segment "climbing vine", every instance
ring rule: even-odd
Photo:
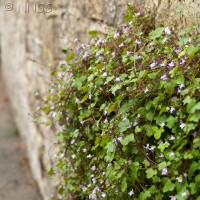
[[[200,60],[200,35],[193,35],[190,28],[178,33],[175,28],[166,27],[152,28],[150,17],[137,12],[133,12],[133,7],[129,7],[125,20],[125,24],[102,38],[98,38],[97,32],[92,32],[94,39],[87,45],[82,44],[77,48],[77,52],[72,52],[67,49],[62,50],[66,55],[67,64],[62,66],[56,71],[52,73],[54,79],[44,103],[43,110],[58,128],[55,139],[59,147],[59,152],[54,160],[54,164],[49,171],[49,176],[59,172],[62,177],[58,190],[58,196],[52,199],[136,199],[140,200],[151,199],[159,200],[164,199],[196,199],[200,200],[200,122],[200,70],[199,66]]]

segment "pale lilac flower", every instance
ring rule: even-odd
[[[92,94],[90,94],[88,98],[91,100],[92,98]]]
[[[163,127],[165,126],[165,123],[161,123],[160,126]]]
[[[181,123],[180,128],[183,129],[187,126],[186,123]]]
[[[124,47],[124,43],[122,42],[119,46],[119,48],[122,47]]]
[[[79,98],[76,98],[76,103],[80,103],[81,102]]]
[[[125,116],[123,119],[123,121],[124,123],[127,119]]]
[[[85,149],[84,147],[83,152],[86,153],[87,151],[86,147]]]
[[[101,194],[102,198],[106,198],[107,195],[104,193]]]
[[[144,91],[144,93],[150,92],[149,91],[149,89],[147,87]]]
[[[144,148],[149,150],[150,146],[148,143],[145,147],[144,145]]]
[[[173,107],[172,108],[171,106],[170,111],[171,114],[175,111],[177,110]]]
[[[176,156],[175,155],[174,151],[173,153],[172,151],[169,156],[172,157]]]
[[[84,123],[85,122],[81,120],[80,122],[82,126]]]
[[[161,80],[167,81],[168,80],[169,80],[166,74],[165,73],[162,77],[161,75]]]
[[[102,39],[99,39],[96,44],[98,45],[96,46],[100,46],[102,43]]]
[[[104,72],[102,76],[103,77],[107,77],[108,73],[107,75],[107,72]]]
[[[112,52],[112,56],[115,57],[116,56],[116,52]]]
[[[164,43],[167,42],[168,38],[166,36],[163,40]]]
[[[124,30],[125,35],[126,34],[129,33],[129,28],[127,26]]]
[[[187,178],[188,176],[188,174],[186,172],[183,174],[184,178]]]
[[[115,39],[119,37],[120,35],[119,31],[118,33],[117,31],[114,35],[114,37]]]
[[[108,119],[106,118],[104,121],[104,123],[108,123]]]
[[[177,200],[176,196],[170,196],[170,200]]]
[[[150,64],[150,68],[152,68],[156,66],[157,66],[158,63],[156,62],[152,62],[154,63]]]
[[[180,90],[181,89],[185,88],[185,84],[183,83],[179,85]]]
[[[186,59],[183,58],[180,63],[181,65],[186,63]]]
[[[104,112],[104,115],[108,115],[108,111],[106,109]]]
[[[96,165],[92,166],[91,170],[94,171],[96,170],[96,166],[94,166]]]
[[[159,66],[164,67],[168,66],[167,65],[167,64],[168,63],[164,62]]]
[[[92,178],[92,181],[95,185],[96,181],[96,178]]]
[[[167,175],[168,174],[168,170],[169,169],[165,168],[163,169],[162,170],[162,175]]]
[[[137,14],[136,12],[136,16],[141,16],[141,13],[139,11]]]
[[[177,177],[176,180],[181,183],[183,181],[183,177],[181,176],[179,177]]]
[[[174,61],[171,61],[169,64],[170,67],[175,67],[175,65],[176,65]]]
[[[72,145],[75,144],[75,140],[74,138],[71,142]]]
[[[92,155],[90,154],[86,157],[90,159],[91,157],[92,159]]]
[[[154,151],[156,147],[155,146],[152,146],[152,147],[148,149],[152,152],[154,152]]]
[[[118,137],[117,140],[120,141],[122,140],[122,137]]]
[[[189,195],[185,192],[182,192],[181,195],[183,197],[187,197]]]
[[[178,54],[179,54],[181,50],[180,49],[180,48],[176,49],[175,48],[175,53]]]
[[[173,140],[177,139],[173,136],[170,136],[172,137],[168,140],[174,141]]]
[[[137,39],[136,39],[135,43],[139,45],[141,45],[143,43]]]
[[[121,80],[118,76],[115,80],[116,82],[120,82]]]
[[[172,35],[172,31],[170,27],[166,27],[164,31],[165,33],[170,35],[171,33]]]
[[[133,125],[133,126],[137,126],[138,124],[138,122],[136,120]]]
[[[56,112],[52,112],[54,113],[51,113],[52,118],[55,118],[56,116]]]
[[[132,189],[128,194],[130,195],[128,196],[133,196],[134,195],[134,191]]]
[[[80,41],[78,38],[75,38],[74,41],[76,43]]]
[[[86,47],[85,44],[81,44],[80,48],[81,47],[83,49],[87,48]]]
[[[130,20],[129,25],[132,25],[133,23],[133,21],[131,21]]]
[[[74,153],[72,156],[73,159],[77,157],[76,156]]]
[[[161,153],[159,157],[160,158],[164,158],[165,157],[163,153]]]

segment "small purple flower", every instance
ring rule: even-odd
[[[116,82],[120,82],[121,80],[118,76],[115,80]]]
[[[147,87],[144,91],[144,93],[150,92],[149,91],[149,89]]]
[[[181,89],[185,88],[185,84],[183,83],[179,85],[180,90]]]
[[[119,31],[118,33],[117,31],[114,35],[114,37],[115,39],[119,37],[120,35]]]
[[[167,81],[168,80],[169,80],[166,74],[165,73],[162,77],[161,75],[161,80]]]
[[[159,66],[164,67],[168,66],[167,65],[167,64],[168,63],[164,62]]]
[[[116,52],[112,52],[112,56],[115,57],[116,56]]]
[[[170,67],[175,67],[175,65],[176,65],[174,61],[171,61],[169,64]]]
[[[167,33],[168,35],[172,34],[172,31],[170,27],[166,27],[164,31],[166,35]]]
[[[186,123],[181,123],[180,126],[181,129],[183,129],[187,126]]]
[[[127,27],[124,29],[124,33],[127,34],[128,34],[130,29]]]
[[[119,48],[122,47],[124,47],[124,43],[122,42],[119,46]]]
[[[168,169],[166,168],[165,167],[162,171],[162,175],[167,175],[168,173]]]
[[[156,62],[152,62],[154,63],[150,64],[150,68],[152,68],[156,66],[157,66],[158,63]]]
[[[133,196],[134,195],[134,191],[132,189],[128,194],[130,195],[128,196]]]
[[[180,49],[180,48],[176,49],[175,48],[175,53],[178,54],[179,54],[181,50]]]

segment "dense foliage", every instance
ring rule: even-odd
[[[199,66],[200,60],[200,35],[191,35],[191,30],[187,29],[179,33],[168,27],[152,28],[150,18],[139,13],[133,13],[130,7],[128,13],[125,18],[126,22],[123,26],[101,39],[96,37],[96,32],[93,32],[94,38],[89,45],[82,45],[77,49],[77,53],[72,53],[68,50],[63,50],[66,55],[67,64],[62,66],[53,74],[55,78],[44,104],[43,111],[47,113],[58,130],[56,140],[60,148],[59,152],[54,161],[53,165],[48,174],[53,175],[59,171],[62,177],[58,190],[59,195],[56,199],[137,199],[141,200],[150,199],[170,199],[174,200],[191,199],[200,200],[200,112],[200,70]]]

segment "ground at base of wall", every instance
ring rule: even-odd
[[[31,174],[26,157],[25,149],[24,145],[16,133],[17,132],[13,123],[12,118],[9,107],[8,100],[5,94],[4,95],[1,79],[0,80],[0,94],[1,92],[0,99],[0,200],[41,200],[41,198],[36,185],[34,181],[31,176]]]

